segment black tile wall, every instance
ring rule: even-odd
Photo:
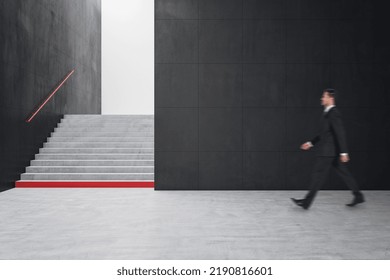
[[[271,1],[267,0],[243,0],[243,15],[245,19],[285,19],[285,0],[275,0]]]
[[[310,1],[312,0],[284,0],[286,13],[285,15],[287,19],[325,19],[332,18],[332,1],[322,0]]]
[[[314,153],[310,151],[304,152],[297,151],[295,152],[286,152],[284,161],[285,167],[285,189],[302,190],[306,190],[310,182],[310,174],[313,168],[313,164],[315,159]],[[329,177],[327,184],[331,183]]]
[[[338,19],[342,18],[343,19],[369,19],[374,17],[374,13],[376,1],[359,0],[342,0],[338,1],[331,1],[331,10],[332,18]],[[381,8],[385,8],[385,6],[381,6],[384,4],[380,4]]]
[[[199,64],[199,107],[242,107],[242,95],[243,79],[242,64]]]
[[[334,87],[338,89],[340,94],[339,93],[338,105],[341,106],[371,106],[371,101],[377,98],[375,94],[373,94],[375,86],[374,81],[375,81],[374,77],[375,73],[373,72],[374,68],[372,64],[362,63],[357,64],[336,64],[332,65],[332,71],[331,76]]]
[[[233,190],[237,189],[237,186],[242,186],[243,178],[243,152],[199,152],[199,190],[219,190],[223,189],[228,190]]]
[[[244,108],[243,128],[244,147],[245,151],[280,151],[285,140],[285,129],[286,123],[285,108],[281,107],[266,108],[257,108]]]
[[[155,86],[155,101],[156,107],[198,107],[198,64],[157,64],[155,69],[156,73]]]
[[[285,83],[286,75],[286,64],[244,64],[243,75],[243,103],[245,107],[255,107],[284,106],[286,99]]]
[[[197,151],[198,147],[198,110],[194,108],[156,108],[155,113],[155,147],[156,151]]]
[[[374,55],[373,48],[373,35],[374,35],[373,31],[372,20],[362,20],[334,20],[331,24],[331,44],[332,62],[337,63],[369,63],[373,62]]]
[[[243,189],[252,190],[265,189],[263,190],[272,189],[282,189],[285,185],[285,166],[283,158],[283,154],[280,152],[244,152],[244,157],[243,174],[244,180],[243,185]]]
[[[243,5],[242,0],[199,0],[199,18],[202,19],[242,19],[242,9]]]
[[[369,153],[368,158],[368,162],[371,163],[375,162],[375,164],[368,164],[368,168],[364,172],[368,173],[369,178],[364,186],[361,182],[360,184],[363,188],[366,187],[374,189],[389,190],[388,185],[382,183],[389,179],[389,172],[388,167],[390,166],[390,162],[389,158],[388,153]]]
[[[368,120],[365,120],[367,135],[369,138],[369,145],[370,149],[369,150],[374,152],[374,154],[381,153],[388,150],[388,143],[390,143],[390,111],[388,107],[380,108],[374,107],[369,109],[369,116]],[[375,139],[375,143],[376,144],[372,145],[372,139]]]
[[[155,190],[192,190],[198,188],[199,173],[198,158],[198,152],[164,152],[156,151],[155,156],[156,157],[155,166],[156,166],[155,173],[160,175],[155,177]]]
[[[0,1],[0,127],[1,137],[0,141],[1,151],[0,191],[14,187],[14,182],[19,179],[25,168],[54,128],[63,114],[100,114],[101,86],[101,0],[84,1],[68,0],[50,1],[46,0],[32,1],[14,0],[16,1]],[[71,69],[76,69],[71,77],[30,123],[24,122],[33,110],[58,84]]]
[[[305,190],[310,181],[310,174],[315,158],[315,151],[302,152],[299,146],[316,135],[322,111],[320,97],[324,88],[333,87],[339,91],[337,104],[343,116],[351,157],[350,168],[363,189],[390,189],[389,147],[390,139],[390,41],[386,35],[389,22],[387,14],[389,4],[384,1],[350,0],[177,0],[156,0],[156,149],[162,151],[156,153],[156,184],[158,189],[237,190],[297,189]],[[335,174],[331,173],[324,189],[347,189]]]
[[[242,116],[242,108],[199,108],[199,151],[242,151],[242,125],[243,121]]]
[[[156,19],[198,19],[198,0],[155,0],[155,13]]]
[[[287,63],[330,63],[330,49],[331,45],[330,34],[330,25],[328,20],[296,20],[289,22],[286,26],[286,59]]]
[[[320,105],[320,94],[318,93],[318,89],[323,89],[329,87],[331,84],[331,72],[333,71],[331,65],[326,63],[322,64],[314,63],[296,63],[294,64],[286,64],[286,78],[285,82],[286,92],[286,105],[289,107],[311,107]]]
[[[374,78],[373,84],[372,91],[375,92],[375,96],[371,99],[371,106],[375,106],[375,107],[379,106],[381,107],[386,106],[386,107],[390,106],[390,94],[388,94],[388,83],[390,75],[390,64],[374,64],[374,68],[373,70],[375,74],[373,78]]]
[[[243,61],[246,63],[285,63],[286,47],[285,25],[285,21],[281,20],[244,20],[243,25]]]
[[[155,33],[156,41],[156,47],[155,51],[156,55],[156,61],[162,63],[172,62],[181,63],[193,63],[198,61],[198,21],[194,20],[156,20],[156,29]]]
[[[236,63],[242,61],[242,21],[234,20],[203,20],[199,22],[199,62],[204,63]]]

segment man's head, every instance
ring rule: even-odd
[[[325,107],[333,105],[335,105],[336,93],[336,91],[337,90],[328,88],[329,89],[324,89],[323,92],[321,99],[321,105]]]

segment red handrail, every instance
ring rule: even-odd
[[[69,78],[75,71],[75,69],[73,69],[66,75],[62,81],[55,89],[41,104],[28,118],[26,121],[27,123],[31,122],[31,121],[45,105],[52,97],[62,86]]]

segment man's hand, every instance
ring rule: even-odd
[[[344,163],[348,162],[350,160],[348,155],[341,155],[340,157],[340,161]]]
[[[309,145],[311,144],[307,142],[303,144],[302,144],[300,148],[303,150],[309,150],[312,146],[313,145]]]

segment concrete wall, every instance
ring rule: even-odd
[[[24,168],[37,152],[62,115],[68,113],[101,113],[101,5],[100,0],[89,0],[85,1],[73,0],[1,0],[0,5],[0,140],[0,191],[14,186],[14,181],[19,179],[20,173],[24,172]],[[24,123],[27,117],[38,103],[51,92],[56,84],[73,68],[77,69],[75,73],[30,124]]]
[[[161,190],[174,189],[225,190],[306,189],[314,158],[314,152],[300,152],[299,145],[315,135],[322,110],[319,101],[323,88],[333,87],[339,90],[340,98],[337,104],[344,117],[351,154],[350,168],[363,189],[390,189],[389,170],[390,116],[389,79],[390,75],[389,44],[385,34],[389,23],[384,11],[388,10],[381,1],[320,0],[155,0],[155,53],[155,108],[156,188]],[[332,173],[326,188],[345,189],[344,184]]]

